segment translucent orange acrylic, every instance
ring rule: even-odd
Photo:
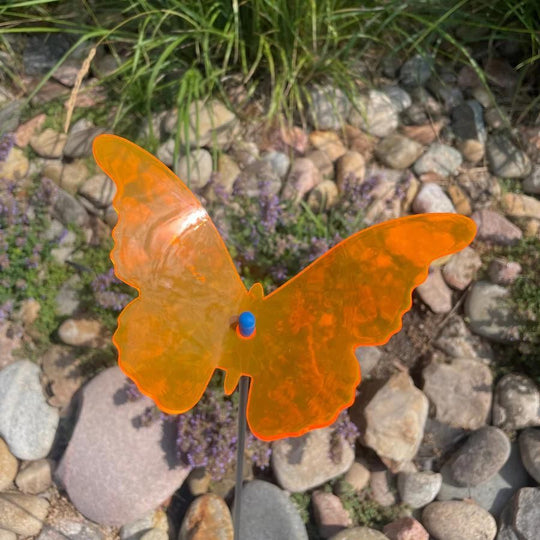
[[[381,345],[400,329],[402,316],[411,306],[412,290],[426,279],[431,261],[465,248],[477,233],[473,220],[457,214],[422,214],[386,222],[360,231],[333,248],[267,297],[258,283],[247,292],[221,238],[203,207],[191,192],[165,165],[135,144],[114,135],[101,135],[94,140],[94,153],[97,163],[118,185],[114,203],[119,219],[113,231],[115,246],[111,254],[117,276],[140,293],[121,313],[113,340],[119,352],[119,366],[165,413],[183,413],[199,401],[216,367],[226,372],[225,393],[233,392],[241,374],[251,378],[247,410],[248,427],[258,437],[267,441],[300,434],[331,424],[342,410],[352,404],[361,375],[354,351],[358,345]],[[241,312],[250,310],[256,317],[256,333],[250,338],[242,338],[235,325]]]

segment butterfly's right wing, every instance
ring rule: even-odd
[[[257,334],[245,347],[245,355],[250,363],[247,370],[253,377],[250,393],[247,417],[252,431],[262,439],[274,439],[304,433],[309,430],[331,424],[342,409],[352,404],[360,377],[359,366],[353,351],[358,345],[381,345],[400,329],[402,316],[412,305],[412,290],[426,279],[430,265],[435,259],[462,249],[473,240],[476,230],[474,222],[468,218],[454,214],[423,214],[390,221],[363,230],[337,245],[291,280],[255,305],[253,309],[257,322]]]
[[[223,241],[203,207],[186,186],[160,161],[133,143],[112,135],[101,135],[94,140],[94,154],[98,164],[118,187],[113,204],[118,214],[118,222],[112,233],[115,244],[111,255],[117,277],[138,290],[139,296],[126,307],[119,317],[117,331],[112,338],[119,352],[119,365],[126,375],[133,379],[143,393],[152,397],[162,410],[172,413],[184,412],[195,405],[203,393],[214,370],[222,358],[224,343],[235,336],[230,324],[246,300],[247,294]]]

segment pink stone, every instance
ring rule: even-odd
[[[312,502],[316,521],[318,526],[319,532],[324,538],[328,538],[336,534],[342,530],[352,525],[352,521],[350,516],[343,506],[339,497],[331,493],[320,491],[315,491],[312,495]]]
[[[177,490],[190,471],[176,459],[175,431],[165,429],[159,421],[147,427],[140,427],[136,420],[153,402],[146,397],[136,401],[127,401],[123,388],[127,379],[118,367],[113,367],[101,372],[83,388],[81,408],[73,434],[56,473],[57,478],[64,486],[73,504],[83,515],[97,523],[118,526],[134,521],[154,509]]]
[[[403,517],[392,522],[386,525],[383,530],[384,534],[391,540],[429,540],[429,535],[425,528],[416,520],[411,517]]]

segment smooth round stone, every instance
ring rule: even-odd
[[[493,424],[503,429],[508,430],[519,429],[535,425],[540,425],[540,392],[533,380],[521,374],[510,373],[501,378],[497,385],[495,390],[493,410]]]
[[[440,471],[443,477],[443,483],[437,496],[437,500],[446,501],[460,499],[472,499],[479,505],[490,512],[493,516],[498,517],[506,504],[517,489],[530,485],[530,478],[521,461],[518,445],[513,443],[511,449],[510,456],[500,471],[490,479],[475,486],[469,486],[463,487],[454,485],[449,467],[445,465]]]
[[[513,193],[505,193],[501,200],[501,205],[507,216],[518,218],[527,218],[540,219],[540,200],[530,196]]]
[[[427,82],[431,75],[433,67],[433,63],[431,58],[419,55],[415,55],[404,63],[401,68],[399,76],[400,82],[406,86],[418,87],[423,85]]]
[[[81,287],[80,286],[81,279],[79,275],[75,274],[69,278],[61,285],[55,299],[55,313],[62,317],[71,317],[76,314],[81,304],[80,291]],[[64,262],[69,257],[65,256]]]
[[[475,221],[478,228],[477,235],[477,239],[502,245],[512,245],[516,243],[522,238],[523,234],[521,230],[502,215],[494,211],[486,209],[482,209],[474,213],[471,217]]]
[[[82,318],[76,319],[67,319],[62,323],[58,329],[58,336],[61,341],[68,345],[86,347],[96,347],[103,343],[105,331],[100,321],[92,319]]]
[[[217,185],[213,187],[215,194],[217,191],[218,187],[228,195],[232,194],[234,184],[242,172],[235,160],[226,154],[219,155],[217,167],[218,169],[218,174],[214,181]]]
[[[156,153],[156,157],[163,163],[169,167],[172,167],[174,163],[174,156],[175,140],[174,138],[170,138],[163,143],[159,145]]]
[[[347,149],[340,138],[338,134],[332,131],[322,131],[313,131],[309,136],[310,143],[317,149],[322,151],[327,155],[331,162],[334,162],[346,153]]]
[[[308,117],[311,123],[316,129],[329,130],[337,130],[344,124],[350,108],[350,104],[347,97],[341,89],[331,86],[315,86],[309,89],[310,98],[308,104]]]
[[[151,511],[139,519],[132,522],[121,527],[119,532],[120,540],[130,540],[139,539],[142,535],[151,530],[159,529],[168,536],[169,530],[169,519],[166,513],[163,509],[160,509]]]
[[[365,463],[359,461],[355,461],[346,473],[338,488],[342,493],[346,492],[352,488],[354,492],[358,493],[364,489],[368,485],[370,477],[370,472]]]
[[[423,524],[430,534],[439,540],[493,540],[497,532],[496,520],[486,510],[475,504],[462,501],[446,501],[444,502],[433,502],[425,508],[422,514],[422,520]]]
[[[381,386],[380,382],[367,381],[362,392],[351,408],[351,418],[363,433],[364,444],[370,447],[382,458],[398,465],[411,460],[415,455],[422,439],[424,427],[428,411],[428,402],[425,395],[416,387],[408,374],[403,372],[393,376]]]
[[[178,163],[178,175],[187,186],[192,190],[204,187],[210,180],[212,172],[212,156],[206,149],[196,149],[187,156],[181,157]]]
[[[290,159],[288,155],[283,152],[275,151],[271,151],[264,154],[261,159],[269,163],[275,173],[280,179],[284,179],[286,176],[290,166]]]
[[[103,174],[99,174],[91,177],[82,184],[79,188],[79,194],[86,198],[97,208],[106,208],[111,204],[116,193],[116,186],[109,177]]]
[[[378,347],[374,346],[362,346],[355,349],[355,354],[360,366],[362,379],[368,377],[375,367],[380,359],[382,355],[382,351]]]
[[[87,225],[89,218],[88,214],[84,207],[77,199],[67,192],[60,188],[59,187],[53,208],[54,216],[67,226],[72,224],[81,227],[83,227]]]
[[[399,122],[398,113],[391,99],[383,92],[375,90],[370,90],[368,95],[361,96],[357,99],[356,106],[352,108],[348,118],[350,124],[363,130],[372,135],[379,137],[385,137],[397,129]]]
[[[404,169],[412,165],[419,157],[423,150],[423,146],[417,142],[402,135],[398,134],[392,134],[381,140],[377,146],[375,152],[380,161],[389,167],[396,169]]]
[[[433,143],[429,148],[426,153],[421,156],[415,163],[413,168],[415,173],[419,175],[432,172],[443,177],[454,176],[458,171],[458,169],[462,163],[462,159],[461,154],[457,150],[450,146],[439,143]]]
[[[0,434],[8,445],[12,453],[20,459],[41,459],[47,455],[52,446],[56,432],[59,420],[58,410],[48,405],[45,400],[40,380],[40,370],[37,365],[27,360],[21,360],[6,367],[0,371]]]
[[[412,103],[411,97],[405,90],[398,86],[388,86],[383,88],[383,92],[390,98],[393,104],[395,109],[399,112],[401,112],[408,108]]]
[[[465,311],[471,330],[479,335],[498,342],[509,342],[516,341],[519,337],[519,322],[514,311],[508,304],[509,289],[483,281],[477,281],[470,289],[465,302]]]
[[[483,119],[483,113],[482,106],[476,100],[470,100],[457,106],[452,111],[452,128],[456,136],[463,140],[472,139],[477,140],[482,143],[486,143],[487,134]]]
[[[188,509],[182,523],[178,537],[178,540],[203,540],[207,539],[224,540],[233,540],[234,535],[232,518],[228,507],[224,500],[220,497],[214,494],[209,493],[196,498]]]
[[[30,145],[32,148],[39,156],[47,158],[60,158],[67,140],[67,134],[59,133],[50,128],[47,128],[41,133],[33,135],[30,141]]]
[[[423,371],[424,386],[423,391],[435,408],[435,419],[454,427],[466,429],[477,429],[485,425],[491,411],[492,395],[492,375],[489,367],[476,360],[456,358],[449,363],[442,363],[432,362]]]
[[[95,138],[99,135],[105,132],[104,128],[94,126],[89,122],[84,119],[81,119],[72,126],[65,145],[63,149],[63,155],[70,158],[78,158],[90,156],[92,153],[92,145]]]
[[[540,429],[533,429],[529,428],[524,430],[520,435],[519,442],[520,453],[523,464],[531,476],[540,484]]]
[[[390,470],[381,466],[371,471],[370,476],[370,483],[371,497],[375,502],[384,507],[389,507],[394,505],[397,503],[397,499],[395,491],[395,475]]]
[[[36,495],[46,490],[52,484],[51,465],[49,461],[45,459],[41,459],[27,463],[21,468],[16,478],[16,486],[24,493]]]
[[[467,162],[474,164],[478,163],[484,157],[485,151],[485,145],[481,142],[474,139],[469,139],[462,141],[458,141],[456,144],[457,149],[459,150]]]
[[[420,125],[429,123],[430,121],[437,120],[443,115],[444,111],[443,105],[427,90],[423,87],[416,87],[411,90],[412,105],[402,113],[402,119],[408,124],[413,124]]]
[[[316,186],[321,183],[323,179],[320,172],[312,161],[306,158],[298,158],[293,163],[288,174],[283,193],[283,199],[289,199],[298,204],[306,194]]]
[[[538,537],[540,522],[540,487],[526,487],[519,490],[514,497],[514,508],[513,525],[520,539],[529,540],[533,540]]]
[[[452,184],[447,187],[448,194],[457,212],[457,213],[469,216],[471,215],[472,211],[471,203],[469,197],[462,187],[456,184]]]
[[[384,526],[383,531],[386,536],[391,540],[429,540],[429,534],[421,524],[415,519],[411,517],[402,517]]]
[[[17,535],[13,532],[4,529],[0,529],[0,540],[17,540]]]
[[[525,193],[535,194],[536,195],[540,194],[540,164],[533,164],[532,171],[528,177],[523,181],[522,186]]]
[[[331,180],[324,180],[313,189],[312,189],[308,196],[307,203],[311,209],[317,212],[322,212],[335,206],[339,199],[339,193],[338,188],[335,182]]]
[[[507,286],[512,284],[517,278],[522,271],[522,267],[518,262],[512,261],[502,258],[495,258],[490,263],[488,270],[488,274],[491,281],[496,284],[502,286]]]
[[[186,481],[192,495],[197,496],[202,495],[208,492],[212,478],[209,472],[203,467],[197,467],[190,472]]]
[[[49,162],[44,165],[42,172],[43,176],[52,180],[60,187],[72,195],[76,194],[79,188],[87,179],[89,175],[87,166],[80,158],[70,163],[65,163],[59,160],[48,160]]]
[[[315,520],[316,521],[319,533],[324,538],[328,538],[346,528],[352,525],[352,520],[348,512],[344,507],[340,499],[332,493],[320,491],[314,491],[311,498]]]
[[[428,504],[434,500],[442,484],[442,476],[438,473],[426,471],[420,472],[400,472],[398,476],[398,488],[401,500],[413,509],[420,508]]]
[[[49,517],[40,534],[36,540],[105,540],[105,536],[101,530],[95,525],[88,521],[83,520],[79,517],[64,516],[60,515],[51,519]]]
[[[447,284],[456,289],[463,290],[471,283],[482,264],[480,257],[473,248],[467,247],[461,251],[452,256],[450,260],[443,268],[442,273]]]
[[[513,144],[509,138],[502,134],[494,134],[487,138],[486,153],[490,170],[494,175],[504,178],[523,178],[529,175],[532,167],[531,162],[528,156]]]
[[[493,353],[489,344],[471,332],[461,317],[457,316],[452,316],[446,323],[435,343],[437,347],[448,355],[454,358],[464,358],[475,359],[484,358],[490,360],[493,358]]]
[[[374,529],[366,527],[355,527],[348,529],[344,530],[331,537],[329,540],[388,540],[388,537],[384,534]]]
[[[498,473],[510,455],[510,441],[503,431],[493,426],[486,426],[471,434],[467,440],[450,459],[449,467],[452,478],[457,486],[474,486],[486,481]]]
[[[0,495],[0,529],[5,529],[25,537],[39,534],[41,530],[49,508],[49,503],[46,499],[31,495],[20,494],[15,492],[5,492]]]
[[[451,201],[442,188],[436,183],[431,182],[422,184],[422,185],[413,202],[412,206],[414,213],[438,213],[440,212],[455,213],[455,209]]]
[[[427,279],[417,287],[416,291],[424,303],[435,313],[449,313],[452,308],[452,291],[444,281],[440,268],[433,268],[428,275]]]
[[[10,452],[9,448],[2,438],[0,438],[0,492],[5,490],[10,487],[16,476],[18,468],[18,462],[14,455]]]
[[[274,485],[260,480],[255,480],[245,484],[242,494],[242,505],[239,537],[254,540],[308,540],[307,531],[298,511],[285,492]]]
[[[281,180],[276,174],[269,163],[263,160],[255,160],[246,166],[234,186],[234,190],[240,185],[240,191],[248,197],[259,197],[263,194],[267,196],[271,196],[276,195],[280,192],[282,184]],[[305,181],[304,177],[298,182]]]
[[[325,179],[334,179],[334,164],[328,155],[324,151],[316,149],[309,152],[306,156],[309,159],[314,163],[321,173]]]
[[[272,468],[280,486],[291,492],[302,492],[322,484],[346,472],[352,464],[354,459],[354,452],[349,443],[340,437],[341,452],[339,462],[334,462],[330,456],[331,434],[332,428],[315,429],[300,437],[281,439],[272,444]]]
[[[30,164],[28,159],[20,148],[13,147],[4,161],[0,161],[0,174],[3,180],[8,181],[19,181],[25,178],[28,173]]]
[[[133,421],[152,405],[151,399],[144,397],[135,401],[128,401],[124,394],[125,376],[116,366],[101,372],[85,385],[81,394],[81,405],[73,433],[55,475],[78,511],[91,520],[101,524],[120,526],[133,521],[146,514],[175,492],[187,476],[189,469],[183,466],[176,456],[176,435],[158,422],[141,428]],[[137,463],[145,466],[136,467]]]
[[[353,183],[351,185],[356,185],[360,184],[364,181],[366,169],[365,159],[360,153],[350,150],[337,160],[336,169],[336,182],[338,187],[341,192],[345,190],[347,182]]]

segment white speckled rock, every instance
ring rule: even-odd
[[[46,404],[39,378],[40,370],[38,366],[27,360],[21,360],[6,367],[0,373],[0,434],[4,439],[15,456],[21,459],[35,460],[45,457],[51,448],[59,421],[58,410]]]

